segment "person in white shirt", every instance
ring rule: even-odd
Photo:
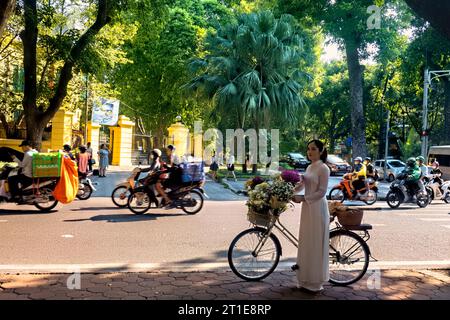
[[[21,200],[22,197],[21,188],[19,188],[19,182],[22,186],[22,188],[26,187],[32,184],[33,180],[32,171],[32,158],[33,154],[38,152],[37,150],[33,149],[30,142],[25,140],[18,146],[23,148],[24,156],[21,162],[15,155],[11,155],[14,161],[19,164],[21,171],[18,175],[14,176],[8,178],[8,182],[11,194],[15,199],[17,201]]]
[[[235,169],[234,165],[235,161],[235,158],[233,154],[229,154],[227,158],[227,172],[226,179],[228,179],[228,176],[230,172],[233,176],[235,181],[237,181],[237,179],[235,173]]]
[[[418,156],[416,159],[419,169],[420,167],[421,172],[421,176],[419,181],[418,184],[420,188],[423,192],[427,192],[426,191],[424,183],[424,179],[428,176],[428,168],[425,164],[425,158],[422,156]]]

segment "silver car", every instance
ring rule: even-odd
[[[386,173],[387,179],[390,183],[391,182],[406,168],[406,164],[403,162],[399,160],[395,159],[388,159],[387,162],[387,168]],[[384,179],[385,160],[377,160],[374,162],[374,166],[378,173],[380,179]]]

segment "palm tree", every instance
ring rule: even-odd
[[[301,83],[306,79],[305,75],[300,69],[300,65],[303,58],[303,45],[296,20],[291,15],[283,15],[277,20],[269,10],[258,13],[246,14],[239,17],[236,22],[218,27],[217,32],[208,36],[206,43],[208,55],[203,58],[196,58],[188,64],[195,76],[185,87],[210,100],[215,106],[214,112],[226,116],[234,117],[237,128],[253,127],[258,132],[262,125],[269,126],[273,120],[281,120],[290,125],[294,124],[304,105],[304,101],[301,95],[302,87]]]

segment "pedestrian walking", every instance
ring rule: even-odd
[[[102,144],[99,151],[98,150],[99,162],[99,177],[106,177],[106,170],[109,165],[109,153],[110,153],[105,144]]]

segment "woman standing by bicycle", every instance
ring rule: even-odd
[[[295,193],[305,189],[305,196],[295,196],[295,202],[302,202],[301,210],[300,233],[300,241],[298,249],[297,265],[298,267],[297,271],[298,287],[309,292],[319,292],[323,290],[323,284],[329,281],[329,214],[326,194],[330,172],[328,166],[326,165],[327,151],[322,142],[318,140],[313,140],[308,143],[307,157],[312,162],[307,169],[301,182],[296,185]]]

